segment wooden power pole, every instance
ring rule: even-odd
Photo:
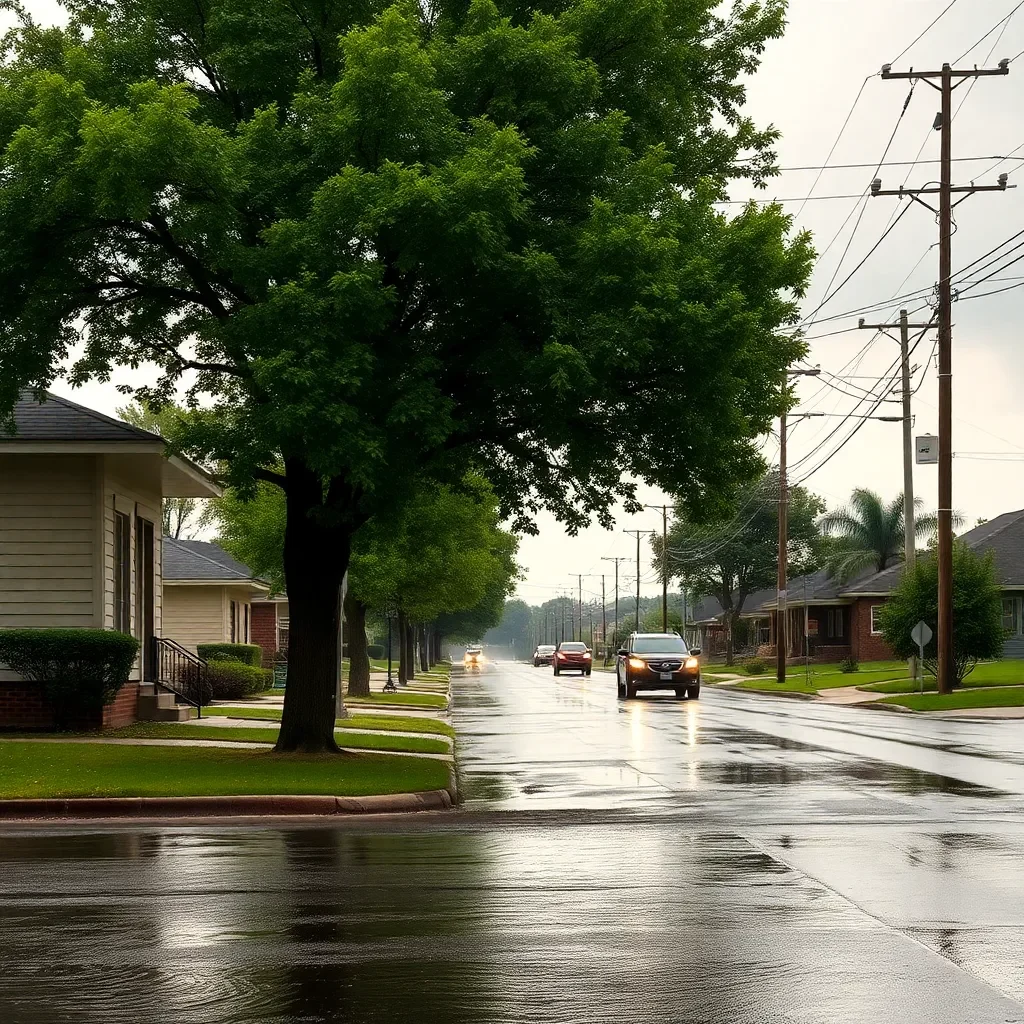
[[[937,632],[938,666],[937,682],[939,693],[951,693],[953,682],[952,584],[952,305],[952,209],[970,195],[984,191],[1005,191],[1009,176],[1001,173],[996,186],[952,186],[952,92],[967,80],[1009,74],[1009,61],[1003,59],[995,69],[954,69],[947,63],[938,71],[893,72],[890,65],[883,65],[881,76],[884,80],[906,79],[924,82],[941,93],[941,109],[934,126],[941,134],[939,185],[915,189],[882,190],[880,178],[871,184],[871,195],[908,197],[924,206],[939,218],[938,340],[939,376],[938,555],[938,627]],[[938,195],[938,210],[921,197]],[[953,194],[962,194],[964,198],[953,202]]]

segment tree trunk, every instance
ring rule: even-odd
[[[407,621],[405,638],[407,657],[407,681],[413,681],[416,677],[416,654],[415,627],[412,623]]]
[[[397,615],[397,632],[399,663],[398,670],[398,681],[400,685],[407,685],[409,676],[408,671],[409,667],[407,637],[407,619],[404,611],[399,611]]]
[[[430,669],[427,645],[427,628],[425,624],[420,624],[418,628],[418,640],[419,662],[420,671],[425,672]]]
[[[347,692],[349,696],[370,697],[370,669],[365,632],[366,606],[354,596],[350,588],[347,593],[344,606],[350,664]]]
[[[326,524],[309,513],[323,504],[323,481],[301,464],[288,460],[287,475],[284,563],[289,604],[289,667],[281,727],[275,751],[282,752],[338,752],[334,731],[339,666],[340,586],[350,558],[351,528]]]

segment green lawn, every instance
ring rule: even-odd
[[[448,788],[449,765],[439,760],[375,755],[278,755],[268,751],[199,747],[163,747],[101,744],[12,742],[0,740],[0,798],[255,795],[299,794],[349,796],[423,791]]]
[[[990,689],[968,689],[945,695],[935,693],[913,694],[886,698],[878,703],[895,704],[917,711],[962,710],[997,707],[1015,707],[1024,706],[1024,686],[1002,686]]]
[[[279,727],[267,728],[240,726],[207,726],[183,723],[140,722],[129,726],[105,732],[103,736],[114,738],[148,738],[206,740],[227,740],[243,742],[276,743]],[[388,735],[373,735],[343,731],[337,742],[344,746],[362,749],[438,753],[451,753],[451,745],[446,741],[425,736],[411,737]]]
[[[790,666],[787,670],[786,682],[780,686],[773,675],[748,678],[737,684],[737,688],[767,692],[792,692],[813,694],[824,689],[872,684],[905,676],[908,669],[904,662],[867,662],[856,673],[842,673],[837,663],[811,665],[809,684],[804,666]],[[712,675],[705,674],[705,678],[714,680]]]
[[[454,737],[455,733],[451,725],[433,718],[411,717],[392,715],[354,715],[349,718],[336,720],[336,729],[366,729],[431,733]],[[282,709],[274,707],[237,707],[218,705],[202,709],[204,717],[224,717],[247,720],[258,720],[281,721]]]
[[[1020,686],[1024,684],[1024,661],[1007,660],[996,662],[988,662],[980,664],[964,680],[964,688]],[[919,685],[916,681],[905,679],[902,684],[898,683],[865,686],[864,689],[870,692],[889,693],[904,693],[917,690]],[[924,682],[925,691],[933,691],[937,688],[934,678],[926,675]]]

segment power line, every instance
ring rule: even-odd
[[[928,25],[899,55],[889,63],[896,64],[946,15],[952,8],[956,4],[957,0],[951,0],[951,2]]]

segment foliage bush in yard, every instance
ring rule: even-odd
[[[256,668],[262,667],[262,648],[257,645],[249,644],[224,643],[197,644],[197,652],[199,657],[207,661],[235,661]]]
[[[113,700],[120,688],[127,682],[140,646],[137,638],[118,632],[90,629],[0,629],[0,662],[18,674],[43,685],[54,712],[56,728],[65,729],[77,718],[98,711]]]
[[[953,684],[957,688],[980,660],[1001,658],[1006,633],[1002,625],[1002,598],[991,551],[981,556],[962,541],[955,541],[953,551]],[[918,558],[910,572],[904,570],[900,583],[880,612],[880,624],[885,640],[899,659],[918,655],[918,648],[911,638],[911,630],[921,620],[932,628],[933,638],[925,648],[924,667],[934,676],[937,670],[938,564],[934,556]]]

